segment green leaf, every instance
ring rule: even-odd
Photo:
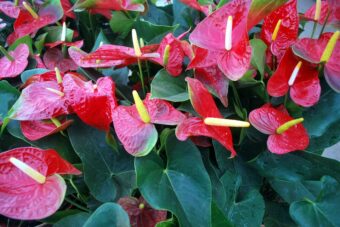
[[[50,71],[50,70],[42,68],[35,68],[37,69],[32,69],[24,71],[21,75],[20,78],[21,76],[21,81],[24,83],[31,77],[34,75],[40,74]]]
[[[121,11],[113,11],[112,13],[112,17],[109,23],[110,26],[112,31],[119,34],[119,37],[124,38],[129,34],[135,22],[133,19],[129,18]]]
[[[233,226],[226,218],[223,213],[213,201],[212,206],[212,227],[231,227]]]
[[[174,20],[172,25],[179,25],[174,34],[177,36],[187,31],[191,28],[193,28],[196,26],[196,22],[201,18],[199,17],[200,13],[198,11],[184,4],[179,0],[173,0],[172,8]]]
[[[48,33],[46,33],[48,32],[44,33],[38,36],[35,40],[34,45],[37,51],[37,54],[41,54],[41,53],[45,46],[44,46],[46,38]]]
[[[264,219],[264,225],[267,227],[297,227],[297,226],[291,218],[289,214],[289,205],[279,200],[280,201],[266,201],[266,211]]]
[[[137,32],[138,36],[148,43],[157,43],[157,45],[166,34],[174,32],[177,28],[178,27],[177,25],[171,26],[162,25],[154,24],[144,20],[138,19],[133,25]]]
[[[19,97],[20,93],[17,89],[10,85],[6,80],[2,80],[1,82],[0,80],[0,104],[1,102],[0,109],[0,120],[2,120],[6,117],[7,113],[11,107]]]
[[[54,42],[59,41],[61,40],[62,28],[62,26],[52,26],[45,28],[45,29],[47,33],[46,37],[44,41],[46,42],[44,43],[50,43]],[[67,42],[71,42],[73,37],[74,31],[71,29],[67,28],[66,31],[66,40]]]
[[[137,184],[143,196],[151,206],[157,209],[164,209],[169,210],[176,215],[181,226],[207,227],[211,225],[211,204],[212,196],[211,185],[208,174],[205,169],[198,149],[190,141],[182,142],[178,141],[173,133],[167,137],[166,148],[167,162],[165,163],[156,153],[151,153],[145,157],[135,159],[135,163],[137,175]]]
[[[130,223],[128,215],[120,205],[113,203],[105,203],[96,210],[87,220],[83,226],[86,227],[102,226],[119,227],[130,227]]]
[[[110,42],[107,38],[102,30],[101,30],[99,34],[91,51],[91,52],[94,51],[100,47],[101,43],[104,44],[109,44]]]
[[[189,100],[189,98],[186,86],[185,78],[185,74],[183,74],[177,77],[174,77],[167,73],[166,69],[161,69],[156,75],[152,81],[151,86],[151,94],[152,94],[151,98],[157,98],[166,100],[174,102],[181,102]]]
[[[90,214],[84,212],[80,212],[77,210],[65,210],[67,211],[56,212],[61,214],[57,217],[62,219],[59,220],[55,223],[49,218],[43,220],[44,223],[50,223],[48,224],[54,223],[53,227],[66,227],[83,226],[83,225],[90,216]],[[72,213],[77,212],[74,214],[70,214],[72,215],[66,214],[65,213],[65,212]],[[55,215],[54,213],[53,217]]]
[[[340,141],[340,95],[328,87],[327,87],[321,96],[319,102],[314,106],[305,110],[303,114],[304,119],[304,123],[303,123],[307,130],[310,137],[310,144],[307,150],[313,153],[321,154],[323,150],[335,144]]]
[[[251,38],[250,43],[252,47],[252,54],[251,63],[260,73],[262,78],[264,77],[265,61],[265,55],[267,47],[265,43],[260,39],[252,39]]]
[[[86,125],[78,119],[74,118],[75,122],[68,130],[69,138],[74,149],[82,161],[84,169],[84,179],[89,188],[92,195],[98,200],[102,202],[114,201],[122,196],[129,195],[134,187],[135,181],[135,177],[133,163],[133,157],[130,155],[120,147],[117,151],[112,150],[110,146],[106,144],[105,137],[105,133],[96,129]]]
[[[315,201],[313,201],[306,199],[292,203],[290,207],[290,215],[299,226],[304,227],[315,227],[326,226],[332,227],[340,226],[340,218],[339,214],[340,206],[340,190],[339,183],[334,179],[330,177],[325,177],[322,179],[324,186],[321,194],[321,198],[319,198]]]
[[[28,35],[22,37],[18,39],[16,39],[16,40],[8,49],[8,51],[12,51],[20,44],[26,44],[28,46],[29,50],[30,53],[33,54],[32,42],[32,38]]]
[[[286,202],[291,203],[295,201],[303,200],[305,198],[312,200],[316,199],[320,192],[322,184],[318,179],[320,179],[326,175],[333,177],[338,181],[340,180],[340,167],[339,162],[305,152],[295,152],[290,154],[280,155],[276,155],[269,152],[264,152],[248,163],[259,171],[257,172],[265,177],[269,182],[272,187]]]

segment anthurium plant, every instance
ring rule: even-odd
[[[339,162],[340,122],[340,4],[338,0],[316,0],[307,6],[305,0],[57,0],[0,1],[0,226],[54,226],[181,227],[272,226],[333,227],[340,226],[340,166]]]

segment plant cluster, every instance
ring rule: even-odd
[[[320,156],[324,150],[340,141],[340,45],[339,41],[340,5],[338,0],[319,0],[305,12],[298,12],[298,0],[150,0],[36,0],[0,1],[0,104],[0,224],[33,226],[43,222],[57,226],[158,226],[208,227],[229,226],[340,226],[340,162]],[[310,37],[300,37],[309,23],[314,25]],[[335,32],[324,32],[327,27]]]

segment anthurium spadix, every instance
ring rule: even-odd
[[[247,19],[251,1],[247,0],[233,0],[228,3],[211,14],[196,26],[196,27],[190,35],[189,39],[191,43],[199,47],[215,52],[216,63],[222,72],[231,80],[236,80],[240,79],[250,66],[251,55],[252,51],[251,47],[249,43],[247,25]]]
[[[309,143],[309,137],[306,130],[301,123],[303,120],[302,118],[296,119],[291,118],[285,109],[275,108],[267,104],[262,107],[254,110],[250,112],[249,119],[250,123],[258,130],[263,133],[269,135],[267,142],[267,146],[269,151],[273,153],[279,154],[283,154],[294,151],[298,150],[302,150],[306,149]]]
[[[179,124],[176,129],[176,135],[179,140],[185,140],[193,136],[203,136],[210,137],[216,140],[224,146],[227,150],[231,152],[231,157],[234,157],[236,155],[236,151],[234,150],[231,131],[229,127],[249,127],[250,125],[248,122],[226,119],[223,118],[216,105],[214,101],[212,96],[199,80],[190,78],[186,78],[188,85],[189,95],[192,105],[194,109],[201,117],[190,117],[186,119]]]
[[[333,33],[324,33],[319,39],[315,39],[305,38],[299,40],[294,44],[292,48],[295,54],[304,59],[312,63],[317,64],[324,66],[324,74],[327,82],[332,89],[340,93],[340,63],[339,65],[340,57],[340,44],[339,40],[340,32],[337,31]]]
[[[35,220],[44,218],[50,216],[58,210],[64,199],[66,191],[66,183],[59,174],[67,174],[78,175],[82,173],[69,163],[61,158],[55,150],[43,150],[31,147],[22,147],[0,153],[0,214],[11,218],[23,220]]]
[[[136,91],[134,91],[133,96],[135,101],[135,105],[129,106],[118,106],[113,112],[112,118],[116,134],[127,152],[134,156],[144,156],[148,154],[156,144],[158,138],[158,134],[154,124],[171,125],[177,125],[185,119],[185,115],[176,109],[169,103],[163,100],[150,98],[151,94],[148,94],[143,102]]]
[[[10,78],[15,77],[24,71],[24,70],[28,64],[29,49],[27,45],[25,44],[20,44],[12,51],[7,52],[1,45],[0,47],[0,51],[4,56],[0,58],[0,80],[4,78]]]
[[[309,107],[315,104],[319,101],[321,90],[320,82],[318,76],[317,64],[312,64],[302,59],[295,56],[290,47],[285,53],[282,59],[279,64],[278,68],[270,78],[268,82],[267,89],[269,95],[276,97],[284,96],[289,90],[290,96],[295,103],[305,107]]]
[[[261,38],[267,45],[270,49],[273,55],[281,59],[285,52],[296,40],[298,36],[299,21],[297,7],[297,0],[290,0],[285,4],[278,8],[265,18],[263,24],[261,32]]]

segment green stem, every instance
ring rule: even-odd
[[[82,202],[86,202],[85,201],[82,197],[81,194],[76,186],[73,181],[72,176],[71,177],[69,180],[69,181],[71,185],[75,190],[77,194],[77,196]]]
[[[65,201],[78,208],[86,212],[90,212],[91,211],[87,208],[77,203],[66,197],[65,196]]]
[[[322,34],[324,30],[328,20],[330,14],[329,10],[326,16],[325,20],[323,24],[320,32],[319,37],[319,39]]]
[[[241,101],[238,94],[236,87],[233,81],[230,81],[230,84],[232,88],[235,100],[237,104],[240,108],[241,110],[242,108],[242,106]]]
[[[14,61],[14,58],[7,52],[5,48],[0,45],[0,52],[5,56],[6,56],[7,59],[12,62]]]
[[[117,88],[119,87],[114,88],[116,89],[116,93],[120,96],[126,101],[131,104],[131,101],[122,93],[124,92],[122,92]]]
[[[147,77],[149,82],[151,77],[150,75],[150,71],[148,61],[145,61],[146,68],[147,72]]]
[[[63,57],[65,58],[69,57],[68,56],[67,46],[63,44],[62,45],[61,49],[62,51]]]
[[[144,95],[146,94],[144,82],[144,78],[142,70],[141,62],[139,58],[138,61],[139,75],[141,83]]]
[[[288,91],[285,95],[284,100],[284,106],[286,107],[287,106],[288,98]]]
[[[15,0],[14,2],[14,6],[18,6],[18,1],[20,0]]]
[[[314,21],[314,23],[312,31],[311,38],[313,38],[317,25],[317,21]]]

